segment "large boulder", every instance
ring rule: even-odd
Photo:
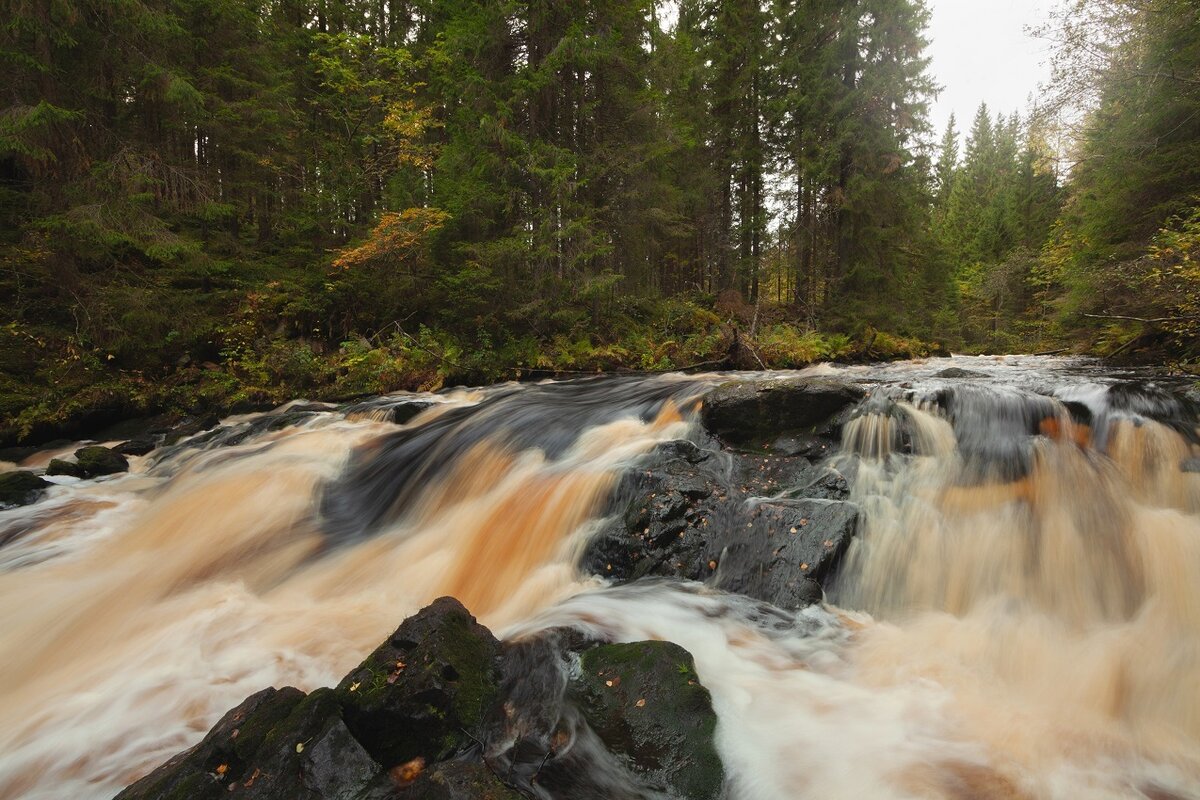
[[[0,508],[25,505],[35,502],[51,484],[29,471],[12,471],[0,473]]]
[[[457,600],[444,596],[407,620],[337,686],[336,695],[342,705],[347,726],[369,753],[387,769],[421,759],[426,763],[446,760],[475,743],[483,716],[497,700],[499,642]]]
[[[720,797],[725,774],[713,740],[717,720],[708,690],[699,683],[692,656],[683,648],[665,641],[648,641],[629,644],[601,645],[582,653],[580,674],[570,682],[569,696],[602,743],[653,791],[688,800],[713,800]]]
[[[621,582],[652,575],[703,581],[793,610],[818,601],[857,528],[858,507],[848,501],[851,477],[827,465],[814,465],[803,458],[708,451],[680,441],[659,448],[647,463],[625,474],[608,511],[608,522],[589,543],[579,564],[583,570]]]
[[[704,427],[723,442],[737,448],[758,451],[769,449],[773,443],[782,440],[788,443],[795,455],[807,454],[797,449],[805,442],[819,448],[821,440],[837,440],[838,415],[865,398],[866,392],[857,385],[825,378],[792,378],[790,379],[734,381],[719,385],[705,396],[701,416]]]
[[[724,772],[713,741],[716,719],[708,692],[700,685],[690,654],[675,645],[661,642],[598,646],[577,630],[559,629],[502,646],[455,600],[443,597],[409,619],[335,689],[319,689],[307,695],[293,688],[263,690],[226,714],[201,741],[121,792],[117,800],[213,800],[230,796],[266,800],[516,800],[523,795],[575,800],[703,800],[720,797]]]

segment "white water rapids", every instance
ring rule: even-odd
[[[693,391],[717,378],[672,379],[680,395],[655,406],[574,418],[575,432],[560,453],[483,434],[448,455],[399,516],[337,548],[321,528],[321,489],[343,474],[352,454],[398,429],[381,414],[314,413],[295,426],[257,433],[233,444],[195,443],[133,459],[131,473],[92,481],[64,480],[36,505],[0,512],[0,799],[106,798],[201,737],[223,712],[262,687],[293,685],[305,690],[334,684],[402,620],[437,596],[452,593],[500,636],[515,637],[568,624],[613,641],[668,639],[690,650],[719,717],[717,737],[733,800],[800,798],[1200,798],[1200,476],[1180,467],[1200,451],[1181,432],[1132,413],[1109,413],[1103,378],[1054,359],[940,360],[986,372],[975,408],[1001,410],[956,431],[937,402],[897,391],[885,411],[861,413],[845,428],[843,449],[830,463],[855,475],[852,497],[865,519],[824,605],[765,617],[756,603],[689,584],[654,581],[614,587],[575,571],[577,556],[619,475],[658,444],[695,433]],[[1036,386],[1089,409],[1101,425],[1086,430],[1058,404],[1054,425],[1021,439],[1030,460],[1022,476],[974,475],[963,450],[1011,435],[994,426]],[[873,383],[878,397],[905,381],[938,390],[931,364],[815,369]],[[405,427],[421,428],[491,397],[491,391],[443,395]],[[228,430],[254,423],[252,416],[225,421]]]

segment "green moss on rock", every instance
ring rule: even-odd
[[[4,507],[25,505],[36,501],[50,484],[30,471],[13,471],[0,473],[0,507]]]
[[[715,748],[714,737],[717,720],[708,690],[699,683],[691,654],[670,642],[653,641],[628,644],[603,645],[587,651],[581,657],[582,675],[571,682],[570,694],[593,730],[598,734],[610,751],[625,759],[628,766],[652,787],[687,800],[714,800],[720,796],[724,780],[723,767]]]
[[[448,758],[469,745],[486,711],[496,700],[498,685],[496,660],[500,643],[454,598],[441,598],[404,622],[394,634],[341,682],[335,691],[342,704],[347,725],[372,756],[386,767],[402,764],[420,756],[430,763]]]

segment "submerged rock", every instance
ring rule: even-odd
[[[51,484],[29,471],[11,471],[0,473],[0,508],[27,505],[37,501],[43,493]]]
[[[581,658],[581,674],[570,683],[569,694],[589,725],[610,752],[618,756],[650,789],[688,800],[713,800],[720,797],[725,774],[713,740],[717,720],[708,690],[700,684],[691,654],[671,642],[648,641],[629,644],[602,645],[586,651]]]
[[[706,429],[722,441],[738,448],[760,451],[770,448],[771,443],[783,440],[793,453],[798,453],[803,444],[821,439],[836,440],[838,414],[865,398],[865,391],[857,385],[825,378],[794,378],[782,380],[735,381],[720,385],[705,396],[702,411],[702,421]]]
[[[989,376],[984,372],[957,367],[950,367],[935,373],[934,377],[952,379],[979,378],[985,378]]]
[[[122,455],[143,456],[157,448],[157,442],[152,438],[148,437],[136,437],[120,444],[114,450]]]

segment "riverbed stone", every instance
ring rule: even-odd
[[[701,417],[705,429],[725,443],[736,448],[757,451],[769,450],[773,442],[784,441],[794,453],[806,442],[821,440],[836,440],[839,414],[860,401],[866,392],[858,385],[827,378],[792,378],[779,380],[740,380],[721,384],[706,395],[703,402]]]
[[[935,373],[934,377],[952,379],[987,378],[987,374],[979,371],[967,369],[959,367],[950,367]]]

